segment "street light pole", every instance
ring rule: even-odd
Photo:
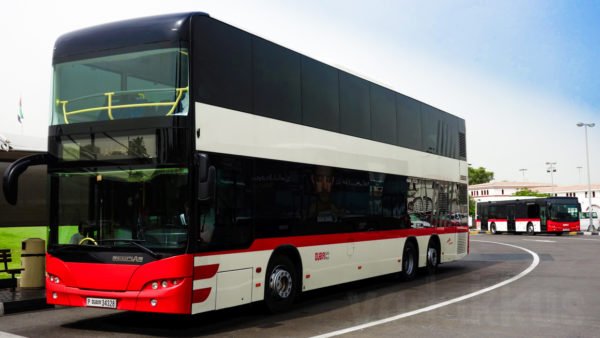
[[[526,168],[522,168],[518,170],[522,172],[523,179],[523,182],[525,182],[525,171],[527,171],[527,170]]]
[[[580,122],[576,124],[579,127],[584,127],[585,135],[586,152],[587,170],[588,187],[589,217],[589,224],[588,231],[594,231],[595,229],[593,225],[593,220],[592,215],[593,211],[592,202],[590,173],[589,154],[588,145],[587,128],[589,127],[591,128],[595,126],[595,123],[584,123]]]
[[[546,162],[546,165],[548,165],[547,172],[550,173],[551,177],[551,182],[552,194],[554,194],[554,188],[553,177],[553,173],[556,172],[555,164],[556,166],[557,162],[556,162]]]

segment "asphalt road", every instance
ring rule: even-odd
[[[435,276],[422,276],[411,282],[402,282],[390,276],[312,292],[304,295],[292,312],[276,315],[266,315],[259,306],[248,306],[189,317],[154,315],[85,308],[62,308],[10,315],[0,317],[0,331],[28,337],[101,337],[177,336],[294,337],[310,337],[327,334],[362,337],[455,337],[600,337],[600,238],[593,236],[573,236],[471,235],[471,253],[466,259],[441,266]]]

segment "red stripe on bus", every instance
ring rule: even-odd
[[[208,287],[208,288],[199,289],[197,290],[193,290],[192,299],[192,303],[199,303],[203,302],[207,299],[210,294],[212,288]]]
[[[540,220],[540,218],[517,218],[516,217],[515,222],[539,222]],[[505,218],[502,219],[489,219],[488,222],[506,222],[509,220]],[[476,222],[480,222],[479,220]]]
[[[193,275],[194,279],[194,280],[207,279],[211,278],[215,276],[218,270],[219,266],[219,264],[212,264],[210,265],[206,265],[198,266],[194,267]]]
[[[468,227],[455,226],[451,227],[437,227],[413,229],[403,229],[383,231],[375,231],[348,233],[317,235],[285,237],[256,239],[247,249],[228,250],[213,252],[202,253],[195,256],[208,256],[259,251],[272,250],[282,245],[290,245],[296,247],[302,247],[339,244],[381,240],[421,236],[428,236],[436,234],[448,234],[468,232]]]

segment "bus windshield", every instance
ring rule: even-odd
[[[149,169],[133,169],[127,170],[63,172],[50,174],[58,183],[58,244],[92,245],[97,244],[108,245],[112,247],[129,246],[134,242],[156,251],[178,251],[184,248],[187,243],[189,216],[188,194],[187,190],[188,170],[184,168],[153,168]]]
[[[576,221],[580,218],[578,217],[579,211],[578,205],[572,204],[553,204],[551,208],[550,215],[550,219],[557,221],[569,222]]]
[[[55,64],[54,70],[53,111],[51,123],[54,125],[155,116],[187,115],[189,102],[188,87],[188,54],[186,49],[169,48],[122,54]]]

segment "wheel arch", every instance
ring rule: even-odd
[[[269,259],[269,263],[275,256],[279,255],[288,257],[293,263],[300,280],[302,280],[302,276],[303,268],[302,260],[299,252],[297,248],[291,245],[281,245],[274,250]],[[300,287],[300,292],[302,289]]]
[[[429,242],[434,244],[437,247],[438,251],[440,254],[441,256],[441,242],[439,236],[436,234],[434,234],[430,237]],[[440,257],[438,255],[438,261],[440,261]]]

